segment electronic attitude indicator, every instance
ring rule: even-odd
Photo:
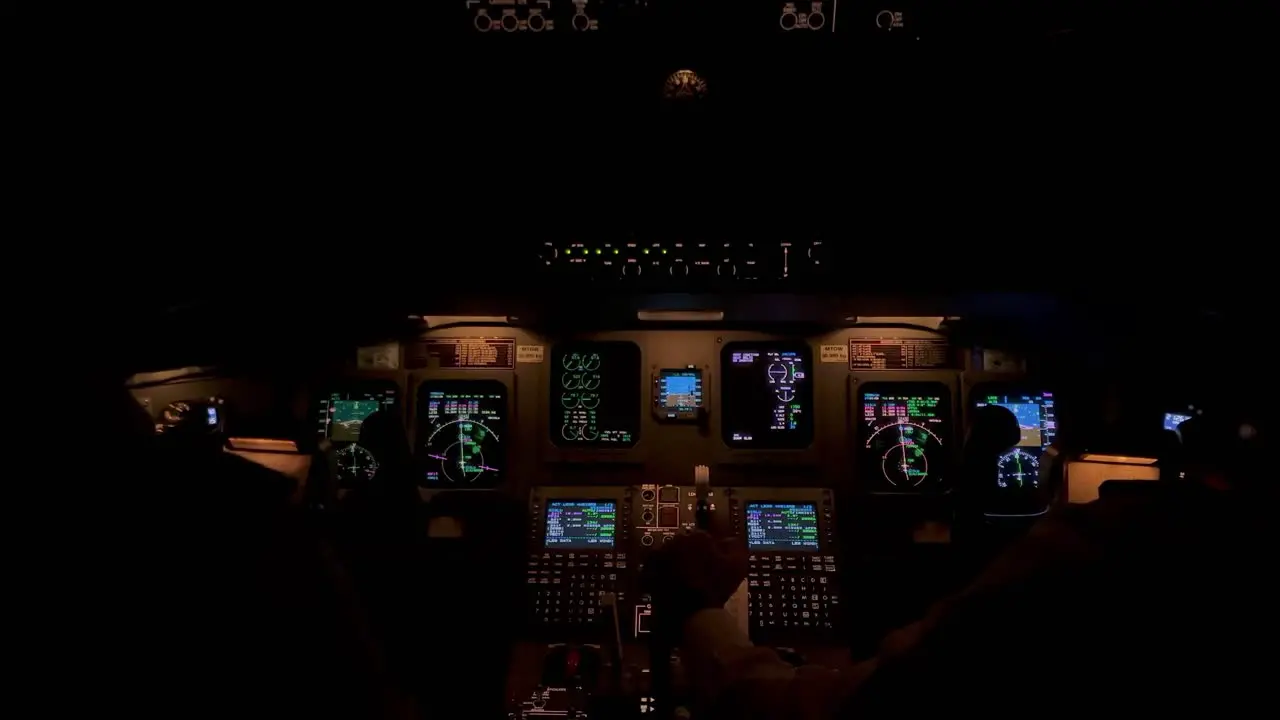
[[[998,459],[997,486],[1002,489],[1031,489],[1039,486],[1039,459],[1047,447],[1053,443],[1056,435],[1056,418],[1053,394],[1049,392],[1015,394],[990,394],[981,396],[981,400],[975,403],[975,408],[996,405],[1007,408],[1016,418],[1019,428],[1019,442],[1015,448]]]
[[[423,486],[430,489],[444,487],[493,488],[500,483],[505,465],[505,455],[501,443],[506,431],[507,398],[505,386],[495,381],[443,381],[424,383],[419,390],[418,417],[419,461],[423,469]]]
[[[882,390],[873,383],[866,386],[861,395],[862,431],[864,442],[863,468],[873,489],[885,492],[922,492],[939,489],[945,473],[944,439],[947,435],[948,402],[945,388],[940,388],[935,392],[886,387]]]
[[[705,408],[703,375],[701,370],[691,366],[683,369],[662,369],[654,376],[653,401],[653,411],[656,418],[661,421],[678,422],[687,422],[699,420]]]
[[[375,476],[379,467],[378,459],[360,442],[364,422],[373,413],[382,410],[391,410],[398,407],[399,389],[393,382],[368,381],[359,383],[352,389],[334,390],[320,396],[316,403],[317,436],[332,443],[333,467],[338,487],[349,489],[366,483]]]

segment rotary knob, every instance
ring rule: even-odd
[[[717,265],[716,272],[718,277],[725,278],[737,277],[737,268],[735,263],[728,259],[724,259]]]

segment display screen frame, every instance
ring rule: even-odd
[[[605,551],[614,550],[618,544],[618,532],[620,525],[620,504],[618,500],[611,498],[565,498],[546,499],[542,517],[543,528],[542,546],[544,551],[571,551],[576,552],[596,550]],[[607,504],[612,506],[614,517],[612,540],[608,545],[601,543],[550,543],[550,516],[553,509],[558,506],[578,506],[589,503],[595,505]]]
[[[1036,423],[1039,440],[1038,444],[1026,444],[1020,439],[1019,443],[997,457],[994,484],[983,488],[984,513],[992,517],[1010,517],[1039,516],[1047,507],[1052,488],[1045,487],[1043,461],[1049,447],[1058,439],[1058,401],[1054,390],[1046,385],[1027,382],[1015,383],[988,382],[974,385],[968,392],[968,411],[972,412],[984,407],[995,405],[1009,409],[1017,418],[1021,434],[1026,432],[1024,421],[1031,419],[1020,414],[1018,406],[1036,406]],[[966,430],[973,423],[967,417]]]
[[[462,377],[445,378],[423,378],[414,389],[413,426],[413,456],[418,469],[419,488],[430,491],[449,490],[465,490],[492,491],[503,486],[509,473],[510,444],[513,432],[513,390],[503,381],[492,378]],[[433,391],[452,392],[495,392],[501,395],[502,416],[501,420],[502,428],[492,433],[498,438],[499,460],[496,473],[481,483],[431,482],[427,477],[431,465],[441,462],[438,458],[428,457],[426,451],[431,425],[428,416],[430,400],[426,395]],[[493,460],[491,454],[487,459],[487,464],[492,464]]]
[[[640,441],[644,422],[643,359],[640,347],[637,343],[626,340],[569,340],[554,345],[551,349],[548,395],[548,420],[547,437],[551,444],[562,452],[579,453],[591,453],[632,450]],[[565,368],[564,360],[575,352],[584,354],[603,347],[610,351],[627,352],[626,367],[613,370],[621,374],[616,386],[620,408],[609,412],[615,418],[629,416],[631,427],[603,429],[631,433],[629,440],[570,440],[565,437],[565,428],[573,423],[565,423],[567,413],[570,409],[565,407],[566,394],[574,391],[565,389],[564,382],[565,374],[576,372]],[[611,364],[618,364],[616,356]],[[623,401],[627,407],[620,407]]]
[[[868,492],[875,495],[902,495],[923,496],[944,494],[950,490],[948,477],[956,459],[956,444],[955,389],[951,381],[935,375],[916,378],[917,373],[896,373],[894,378],[860,380],[856,377],[851,378],[853,396],[850,404],[854,414],[851,423],[856,453],[853,465],[860,485]],[[882,395],[917,397],[928,397],[936,395],[939,399],[938,414],[945,436],[939,436],[941,450],[940,454],[944,465],[941,476],[929,477],[918,486],[893,486],[883,475],[882,466],[883,458],[866,446],[872,434],[871,426],[865,422],[865,395],[873,392]]]
[[[743,507],[744,525],[744,532],[746,539],[746,545],[749,552],[779,552],[820,553],[822,549],[822,523],[817,502],[806,500],[793,501],[777,500],[752,500],[744,503]],[[775,543],[769,543],[753,542],[749,533],[751,512],[754,506],[790,506],[794,507],[801,506],[811,508],[814,522],[815,537],[812,545],[779,545]]]
[[[1034,405],[1039,406],[1037,424],[1041,439],[1038,445],[1025,445],[1021,443],[1014,447],[1023,449],[1035,447],[1037,456],[1042,453],[1057,439],[1057,399],[1053,391],[1047,388],[1029,388],[1025,386],[1009,386],[988,384],[976,386],[969,392],[969,407],[971,411],[990,405],[1004,406],[1017,416],[1018,411],[1007,407],[1011,405]],[[991,402],[990,397],[999,397],[1010,398],[1016,396],[1027,398],[1039,397],[1041,402],[1016,403],[1012,402]],[[1053,402],[1053,428],[1046,427],[1046,414],[1043,409],[1047,404],[1045,400]]]
[[[652,408],[655,418],[660,422],[686,422],[699,420],[708,407],[707,380],[708,373],[701,367],[691,366],[687,367],[673,367],[657,369],[653,377],[653,389]],[[684,405],[670,406],[662,402],[667,378],[672,377],[696,376],[697,403],[692,405]]]
[[[726,447],[735,451],[804,451],[813,446],[816,435],[815,370],[813,349],[805,340],[739,340],[726,343],[720,351],[719,386],[720,404],[719,420],[721,440]],[[749,413],[740,407],[740,403],[748,402],[749,394],[731,386],[738,374],[732,359],[735,353],[757,351],[762,354],[770,352],[798,352],[805,367],[805,382],[796,385],[802,409],[802,423],[797,428],[797,432],[765,429],[760,435],[749,440],[735,439],[734,434],[749,429],[734,424],[731,418],[745,417]]]

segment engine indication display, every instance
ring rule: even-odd
[[[861,474],[869,491],[889,493],[921,493],[941,490],[947,464],[943,446],[950,441],[950,414],[949,391],[940,383],[867,383],[861,388],[859,405],[860,433],[864,451],[861,455]]]
[[[811,354],[805,344],[736,342],[725,345],[721,357],[722,379],[721,394],[723,409],[721,420],[723,441],[730,447],[749,449],[801,449],[809,446],[813,439],[813,398],[810,374]]]
[[[629,448],[636,444],[639,434],[641,394],[637,385],[640,374],[640,351],[633,342],[596,342],[558,346],[553,350],[550,414],[551,440],[561,447],[588,447]]]
[[[659,420],[676,421],[687,421],[696,420],[705,407],[704,400],[702,371],[694,367],[684,369],[664,369],[659,371],[654,379],[654,413]]]
[[[491,489],[501,482],[505,466],[505,454],[501,442],[506,433],[507,395],[505,386],[501,382],[490,380],[459,380],[455,381],[428,381],[419,386],[417,408],[417,457],[422,470],[422,486],[429,489],[450,488]]]
[[[993,394],[981,395],[974,405],[978,407],[997,405],[1009,409],[1017,419],[1020,431],[1020,440],[1015,448],[998,459],[997,486],[1003,489],[1031,489],[1039,486],[1039,461],[1043,452],[1053,441],[1056,435],[1056,421],[1053,394],[1049,392],[1035,393]]]
[[[350,489],[366,483],[376,475],[379,465],[378,459],[364,446],[359,444],[364,421],[376,411],[398,407],[399,391],[394,382],[369,381],[356,384],[350,388],[332,390],[319,396],[316,402],[315,412],[317,436],[329,440],[333,447],[333,466],[339,488]]]

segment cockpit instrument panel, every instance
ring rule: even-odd
[[[1020,440],[1013,449],[999,458],[998,465],[997,486],[1002,489],[1013,490],[1031,490],[1039,485],[1040,460],[1044,451],[1053,441],[1056,435],[1056,421],[1053,395],[1050,391],[1038,393],[988,394],[980,395],[974,405],[978,407],[997,405],[1009,409],[1017,419],[1020,431]]]
[[[889,493],[927,493],[942,490],[946,467],[946,445],[950,443],[950,393],[943,384],[928,382],[891,383],[872,382],[861,385],[858,414],[860,437],[864,450],[860,455],[863,484],[870,492]]]
[[[421,472],[420,485],[428,489],[491,489],[499,485],[504,475],[505,453],[502,443],[506,435],[506,420],[508,412],[506,387],[497,380],[443,380],[423,382],[417,392],[416,455]]]
[[[721,354],[721,420],[723,441],[731,448],[754,449],[804,449],[812,443],[814,431],[810,349],[804,343],[769,343],[736,342],[726,344]]]
[[[557,345],[553,352],[549,427],[552,441],[562,447],[627,448],[634,446],[638,440],[641,410],[641,394],[639,384],[641,364],[639,347],[630,342],[589,342]]]
[[[654,375],[653,402],[653,413],[658,420],[672,422],[697,421],[706,407],[703,387],[703,375],[702,370],[692,367],[681,369],[661,369]]]
[[[329,440],[332,445],[334,471],[339,488],[350,489],[371,480],[379,469],[379,461],[365,445],[360,444],[364,421],[377,410],[398,407],[399,391],[394,382],[367,381],[344,389],[335,389],[321,395],[316,401],[315,416],[317,424],[316,431],[320,438]]]

